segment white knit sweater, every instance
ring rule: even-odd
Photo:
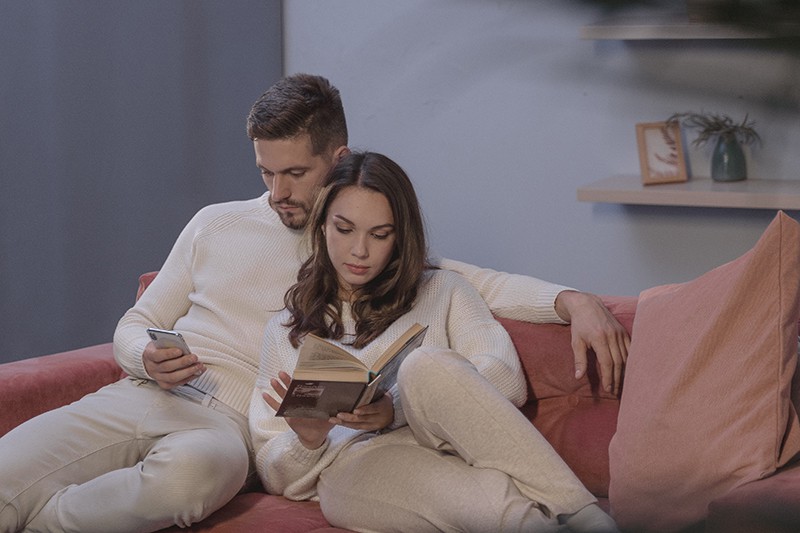
[[[409,327],[416,322],[430,326],[422,345],[453,349],[471,361],[482,375],[516,406],[522,405],[526,397],[526,385],[517,354],[506,331],[493,317],[478,293],[460,275],[446,271],[430,271],[412,310],[392,324],[383,334],[363,349],[337,343],[369,366]],[[265,331],[260,370],[250,407],[249,417],[258,473],[267,492],[299,500],[315,498],[317,479],[322,470],[330,464],[346,444],[363,433],[339,426],[333,428],[323,446],[315,450],[307,450],[282,418],[277,417],[260,395],[265,391],[274,394],[268,380],[277,376],[280,369],[292,374],[299,351],[290,344],[285,325],[290,314],[284,311],[270,321]],[[391,427],[405,426],[405,418],[398,394],[394,391],[395,419]],[[348,312],[345,318],[345,332],[355,332],[355,324]]]
[[[149,340],[144,329],[151,326],[179,330],[193,351],[207,367],[207,371],[191,383],[245,415],[254,386],[264,328],[269,319],[283,308],[283,298],[286,291],[295,281],[304,253],[301,249],[301,231],[287,229],[268,205],[268,192],[256,199],[211,205],[199,211],[181,233],[156,278],[137,303],[121,318],[114,336],[114,348],[117,361],[129,375],[149,379],[143,367],[142,353]],[[477,288],[494,312],[501,316],[534,322],[560,322],[554,310],[555,297],[564,287],[529,277],[501,273],[443,259],[439,264],[444,268],[460,272]]]

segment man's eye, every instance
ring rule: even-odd
[[[304,176],[305,175],[305,171],[291,171],[290,174],[293,178],[300,178]]]

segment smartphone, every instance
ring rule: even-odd
[[[191,351],[181,334],[175,331],[155,328],[147,328],[147,332],[149,336],[154,342],[157,348],[178,348],[182,350],[183,354],[189,354]]]

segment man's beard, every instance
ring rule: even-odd
[[[288,213],[279,209],[270,197],[269,204],[278,215],[284,225],[291,229],[303,229],[307,222],[309,215],[309,207],[302,203],[290,201],[282,202],[281,205],[286,206],[299,208],[300,210],[295,213]]]

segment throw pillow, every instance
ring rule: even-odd
[[[737,486],[769,475],[800,451],[800,424],[790,396],[793,375],[796,367],[800,280],[800,225],[780,211],[753,248],[742,256],[689,282],[652,288],[641,293],[634,322],[616,434],[609,445],[611,514],[624,531],[678,531],[699,525],[707,515],[708,504]]]

